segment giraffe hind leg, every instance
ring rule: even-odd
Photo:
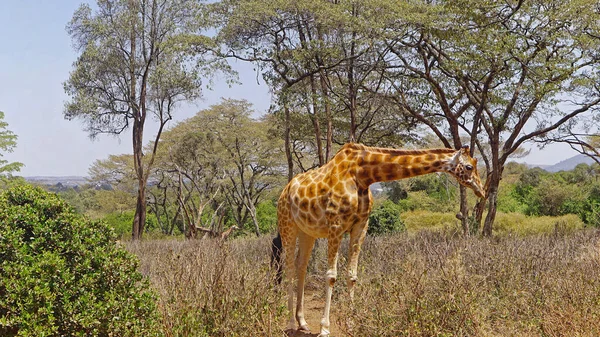
[[[271,250],[271,268],[276,270],[276,285],[280,285],[282,281],[283,266],[282,263],[282,245],[281,236],[279,232],[278,232],[276,237],[272,239]]]
[[[310,330],[304,316],[304,290],[305,280],[309,259],[316,239],[302,232],[299,232],[298,237],[298,245],[297,270],[296,274],[297,280],[297,295],[296,318],[299,326],[299,330],[308,332]]]
[[[281,239],[282,247],[282,251],[284,255],[285,263],[285,269],[286,275],[285,279],[287,283],[288,305],[289,319],[288,324],[286,329],[290,330],[295,328],[294,307],[294,283],[296,267],[295,266],[295,259],[297,235],[297,228],[291,224],[286,224],[286,226],[280,226]]]

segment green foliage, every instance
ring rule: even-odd
[[[114,232],[104,223],[89,221],[74,212],[72,208],[54,194],[26,185],[11,188],[0,195],[0,336],[125,336],[156,335],[157,314],[154,294],[149,289],[148,283],[137,270],[137,260],[122,248],[116,245]]]
[[[535,215],[545,215],[554,216],[576,212],[578,207],[576,204],[580,204],[583,200],[581,193],[581,189],[577,186],[573,184],[568,184],[558,181],[550,179],[543,179],[535,189],[526,202],[528,205],[528,214]]]
[[[121,211],[117,211],[109,213],[102,217],[102,222],[106,223],[115,233],[118,238],[124,238],[122,239],[130,238],[131,234],[132,226],[135,210],[131,209],[132,210]],[[156,234],[160,233],[158,222],[154,214],[148,213],[146,218],[145,231],[148,233],[152,233]]]
[[[527,209],[527,204],[523,203],[521,197],[516,190],[516,187],[513,185],[501,185],[498,195],[498,211],[506,213],[514,213],[516,212],[521,213],[525,213]]]
[[[131,234],[132,223],[134,215],[134,210],[130,210],[122,212],[115,212],[107,214],[102,220],[113,229],[117,237],[122,238],[126,236]]]
[[[435,212],[444,212],[453,211],[457,207],[457,203],[454,201],[441,201],[435,197],[437,195],[432,196],[425,191],[418,191],[414,192],[409,192],[408,198],[399,201],[398,204],[402,210],[427,210]]]
[[[4,112],[0,111],[0,150],[3,152],[0,152],[0,157],[2,159],[3,153],[12,152],[16,146],[17,136],[11,131],[7,129],[8,123],[4,121]],[[0,159],[0,174],[4,175],[19,171],[24,164],[17,162],[10,163],[6,160]]]
[[[382,183],[384,192],[390,200],[399,205],[403,211],[410,210],[424,209],[432,211],[441,211],[439,212],[453,211],[457,204],[458,189],[456,184],[452,184],[448,175],[444,174],[431,174],[403,180]]]
[[[384,182],[381,184],[385,193],[392,202],[397,203],[404,199],[408,198],[408,189],[402,184],[398,181],[391,181],[389,182]]]
[[[261,233],[270,233],[274,232],[277,228],[277,209],[275,203],[271,200],[267,200],[260,203],[256,206],[256,213]]]
[[[519,180],[516,186],[516,194],[520,197],[522,201],[526,200],[533,189],[539,185],[543,176],[547,175],[547,172],[539,168],[534,168],[524,172],[524,173],[520,175]]]
[[[369,224],[368,233],[378,235],[386,233],[405,231],[406,227],[401,218],[401,207],[389,200],[386,200],[378,207],[372,211],[369,217]]]

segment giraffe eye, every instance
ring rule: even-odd
[[[469,171],[471,171],[473,168],[473,166],[471,165],[466,165],[466,169]]]

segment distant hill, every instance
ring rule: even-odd
[[[59,184],[59,183],[66,187],[70,187],[81,186],[85,184],[89,183],[86,177],[76,176],[34,176],[30,177],[24,177],[25,180],[29,182],[42,185],[46,185],[53,186]]]
[[[577,155],[559,162],[553,165],[529,165],[532,167],[539,167],[549,172],[553,172],[566,171],[574,169],[578,165],[584,163],[589,165],[595,163],[594,159],[582,154]]]
[[[87,177],[77,176],[32,176],[28,177],[24,177],[26,181],[42,185],[54,186],[60,183],[65,187],[69,187],[82,186],[89,183]],[[580,154],[567,159],[553,165],[538,165],[526,164],[530,167],[538,167],[550,172],[555,172],[572,170],[574,168],[579,164],[584,163],[589,165],[595,162],[594,160],[587,156]],[[379,184],[373,184],[370,189],[376,194],[382,192],[382,186]]]

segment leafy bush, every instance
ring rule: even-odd
[[[372,211],[369,217],[369,223],[368,234],[380,234],[403,231],[407,228],[401,218],[401,208],[396,204],[389,200],[385,200],[383,204]]]
[[[527,209],[527,204],[523,203],[521,197],[517,191],[516,186],[512,185],[505,185],[501,184],[498,194],[498,203],[497,208],[499,212],[510,213],[525,213]]]
[[[0,336],[125,336],[156,335],[157,314],[154,294],[148,290],[148,283],[137,270],[137,260],[129,253],[116,245],[114,232],[102,223],[89,221],[74,212],[72,208],[55,195],[27,185],[12,187],[0,195]]]
[[[116,232],[117,237],[122,238],[126,236],[131,236],[132,226],[135,210],[129,210],[122,212],[115,212],[107,214],[102,220],[112,228]]]
[[[135,210],[128,210],[126,211],[120,211],[109,213],[102,218],[102,222],[106,223],[116,234],[118,239],[127,239],[131,238],[133,218],[135,214]],[[147,213],[146,219],[145,232],[152,235],[152,237],[160,237],[162,233],[155,214],[153,213]]]
[[[263,233],[267,233],[275,231],[277,227],[277,209],[273,201],[268,200],[259,203],[256,208],[256,213],[259,224],[260,230]]]
[[[528,204],[528,213],[531,215],[545,215],[554,216],[572,213],[577,213],[585,198],[582,192],[582,188],[575,185],[568,184],[549,179],[542,179],[538,186],[534,189],[526,203]]]

